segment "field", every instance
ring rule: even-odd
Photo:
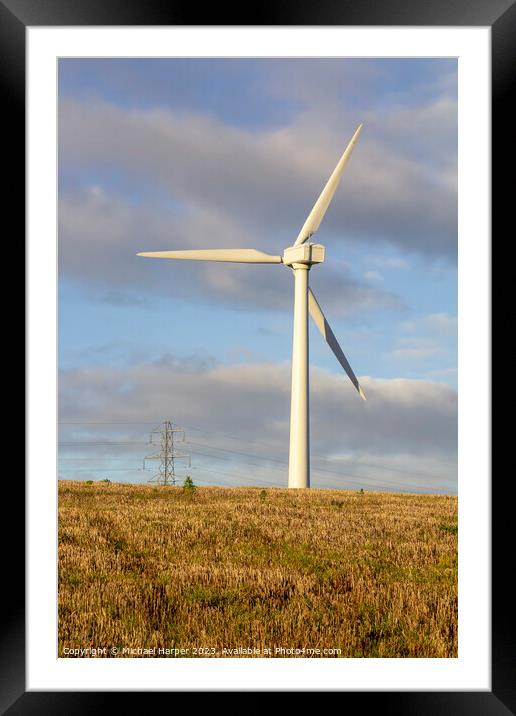
[[[61,481],[59,485],[59,656],[229,657],[233,656],[421,657],[457,657],[457,498],[452,496],[340,491],[202,487],[190,494],[177,487]]]

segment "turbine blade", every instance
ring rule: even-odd
[[[282,262],[282,257],[270,255],[254,249],[211,249],[207,250],[179,250],[169,251],[145,252],[136,254],[144,257],[183,260],[212,261],[221,262],[254,263],[266,264],[271,263],[277,264]]]
[[[367,400],[361,386],[343,352],[318,303],[311,289],[309,289],[309,311],[311,316],[320,332],[340,363],[363,400]]]
[[[322,192],[305,222],[296,240],[294,245],[299,245],[308,239],[311,235],[317,231],[338,186],[344,169],[363,125],[360,124],[339,161]]]

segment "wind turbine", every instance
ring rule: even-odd
[[[308,312],[363,400],[365,395],[354,373],[309,286],[308,274],[312,265],[322,263],[325,257],[325,248],[320,244],[310,243],[309,239],[317,231],[333,197],[362,127],[360,124],[310,213],[293,245],[285,249],[282,256],[269,254],[253,249],[230,249],[180,250],[138,253],[138,256],[167,259],[264,264],[282,264],[291,268],[295,279],[291,404],[288,488],[308,488],[310,484],[309,429],[309,374],[308,351]]]

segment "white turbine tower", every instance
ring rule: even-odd
[[[310,313],[316,325],[360,395],[365,400],[364,393],[308,284],[308,273],[312,265],[324,262],[324,245],[309,243],[310,237],[317,231],[338,186],[344,169],[360,132],[362,123],[357,129],[304,224],[293,246],[284,250],[283,256],[270,255],[254,249],[229,249],[181,250],[138,253],[138,256],[167,259],[266,264],[283,264],[293,270],[295,283],[292,370],[289,469],[288,488],[308,488],[310,484],[309,428],[309,374],[308,351],[308,314]]]

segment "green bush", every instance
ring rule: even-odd
[[[186,494],[190,495],[194,494],[196,487],[191,477],[187,475],[183,484],[183,493]]]

